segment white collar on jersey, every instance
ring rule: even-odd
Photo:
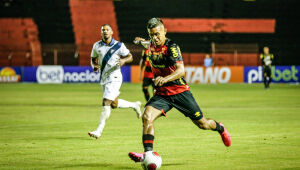
[[[116,39],[112,38],[111,42],[108,44],[110,46],[114,45],[115,41],[115,40]],[[106,42],[105,44],[102,40],[99,42],[101,46],[107,45]]]

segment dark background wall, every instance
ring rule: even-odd
[[[168,37],[174,40],[180,45],[183,52],[209,52],[211,42],[220,43],[258,43],[260,50],[265,45],[270,46],[271,51],[276,55],[275,65],[300,65],[300,61],[298,51],[300,47],[300,40],[298,39],[300,27],[300,20],[296,17],[299,12],[297,0],[249,0],[247,1],[239,0],[164,0],[120,0],[114,2],[117,18],[120,36],[121,40],[130,44],[135,36],[140,36],[147,37],[145,26],[148,19],[155,17],[182,18],[276,18],[276,29],[274,34],[238,34],[216,33],[169,33]],[[48,47],[52,44],[74,44],[74,36],[68,0],[0,0],[0,17],[32,17],[38,26],[39,32],[39,37],[43,47]],[[76,64],[76,61],[72,61],[71,64]]]
[[[176,0],[166,0],[162,1],[156,0],[152,1],[144,0],[125,0],[121,1],[115,1],[115,6],[117,13],[119,30],[121,39],[126,42],[132,42],[132,37],[139,36],[147,37],[147,33],[145,28],[147,20],[153,17],[184,18],[262,18],[276,19],[276,27],[275,34],[243,34],[211,33],[169,33],[168,37],[174,40],[180,45],[183,52],[209,52],[210,48],[211,42],[220,43],[258,43],[261,52],[262,46],[270,46],[271,51],[276,55],[275,65],[292,65],[290,64],[300,65],[300,60],[298,54],[298,50],[300,46],[300,41],[296,38],[299,34],[300,26],[300,20],[296,17],[299,12],[297,0],[256,0],[251,1],[235,0],[186,0],[182,1]]]

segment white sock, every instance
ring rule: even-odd
[[[110,106],[104,106],[103,105],[101,114],[100,118],[100,122],[96,131],[100,133],[100,136],[105,126],[106,122],[106,121],[109,117],[111,112],[111,110]]]
[[[136,103],[134,102],[130,102],[122,99],[118,99],[118,108],[135,108],[136,107]]]

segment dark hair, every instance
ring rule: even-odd
[[[163,21],[159,18],[151,18],[147,23],[147,29],[151,29],[160,25],[163,25]]]
[[[107,26],[108,26],[112,29],[111,25],[109,24],[104,24],[100,27],[102,30],[102,27]]]

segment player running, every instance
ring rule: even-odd
[[[112,27],[108,24],[104,24],[101,28],[101,32],[102,40],[95,42],[91,54],[91,65],[94,71],[100,70],[100,83],[103,89],[103,93],[102,110],[98,127],[95,131],[88,132],[89,136],[96,138],[96,139],[100,137],[104,128],[106,120],[109,118],[111,112],[111,108],[130,108],[134,109],[139,119],[141,116],[141,112],[140,108],[141,102],[131,102],[121,99],[117,99],[120,93],[120,89],[122,82],[122,76],[120,67],[127,63],[133,62],[132,56],[130,52],[123,43],[116,40],[112,38],[113,32]]]
[[[143,81],[142,85],[143,91],[146,101],[148,101],[150,98],[150,94],[148,90],[150,85],[154,88],[153,75],[151,68],[151,67],[148,56],[148,51],[143,50],[142,53],[142,57],[140,61],[140,74],[139,76],[141,80],[142,78],[142,73],[144,73],[143,76]]]
[[[143,135],[142,139],[144,148],[144,152],[151,151],[153,150],[154,133],[154,121],[161,116],[165,114],[174,107],[186,116],[190,118],[195,125],[202,129],[217,131],[221,136],[224,144],[228,147],[231,145],[231,138],[224,125],[209,118],[205,118],[202,113],[191,92],[189,87],[186,83],[184,77],[184,68],[182,56],[178,45],[166,37],[166,30],[161,19],[159,18],[151,18],[147,24],[147,29],[151,40],[151,44],[147,51],[153,74],[154,74],[155,94],[147,103],[142,117],[143,127]],[[129,157],[136,162],[141,162],[143,159],[143,153],[130,152]]]
[[[271,65],[274,58],[274,55],[270,53],[269,54],[269,49],[268,47],[264,47],[263,49],[264,53],[260,55],[261,60],[263,65],[263,71],[264,81],[264,85],[266,89],[269,89],[270,85],[270,83],[272,80]]]

